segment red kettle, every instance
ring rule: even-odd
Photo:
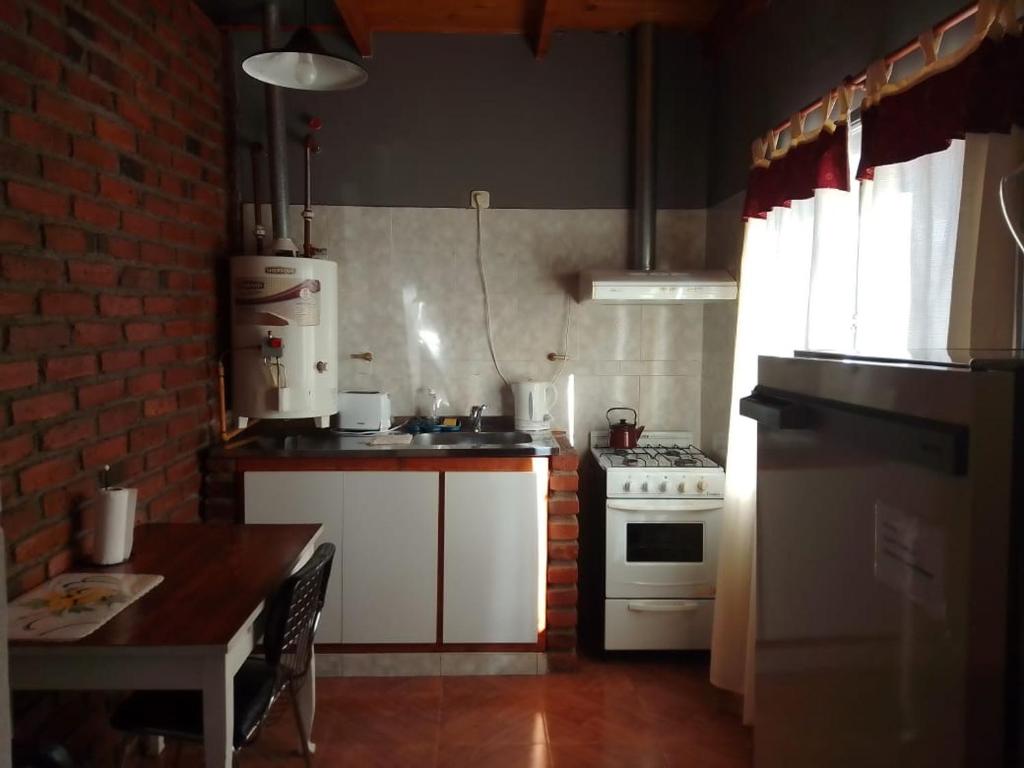
[[[636,409],[628,407],[616,407],[608,410],[606,414],[610,430],[609,437],[609,444],[611,448],[631,449],[637,447],[639,439],[644,430],[644,426],[637,426],[638,417]],[[633,413],[632,424],[625,419],[620,419],[616,424],[612,424],[611,414],[616,411],[628,411]]]

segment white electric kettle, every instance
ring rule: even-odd
[[[522,431],[539,431],[551,429],[552,416],[549,410],[557,403],[557,390],[553,383],[545,382],[524,381],[511,383],[513,395],[515,414],[515,429]]]

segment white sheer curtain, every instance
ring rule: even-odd
[[[798,349],[837,349],[889,355],[926,345],[944,347],[948,328],[963,158],[962,142],[956,142],[949,150],[897,166],[877,169],[874,182],[852,183],[850,191],[818,190],[813,198],[771,211],[766,220],[751,220],[746,225],[742,261],[722,529],[711,661],[711,683],[744,696],[744,722],[753,722],[754,645],[756,608],[754,575],[757,423],[738,415],[738,402],[756,386],[758,355],[788,355]],[[850,168],[857,168],[860,152],[859,125],[850,130]]]

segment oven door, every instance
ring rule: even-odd
[[[714,597],[721,508],[721,499],[667,500],[629,500],[609,499],[606,508],[606,598],[707,598]]]

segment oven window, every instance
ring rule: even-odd
[[[703,548],[704,544],[703,523],[627,523],[626,561],[632,563],[703,563]]]

